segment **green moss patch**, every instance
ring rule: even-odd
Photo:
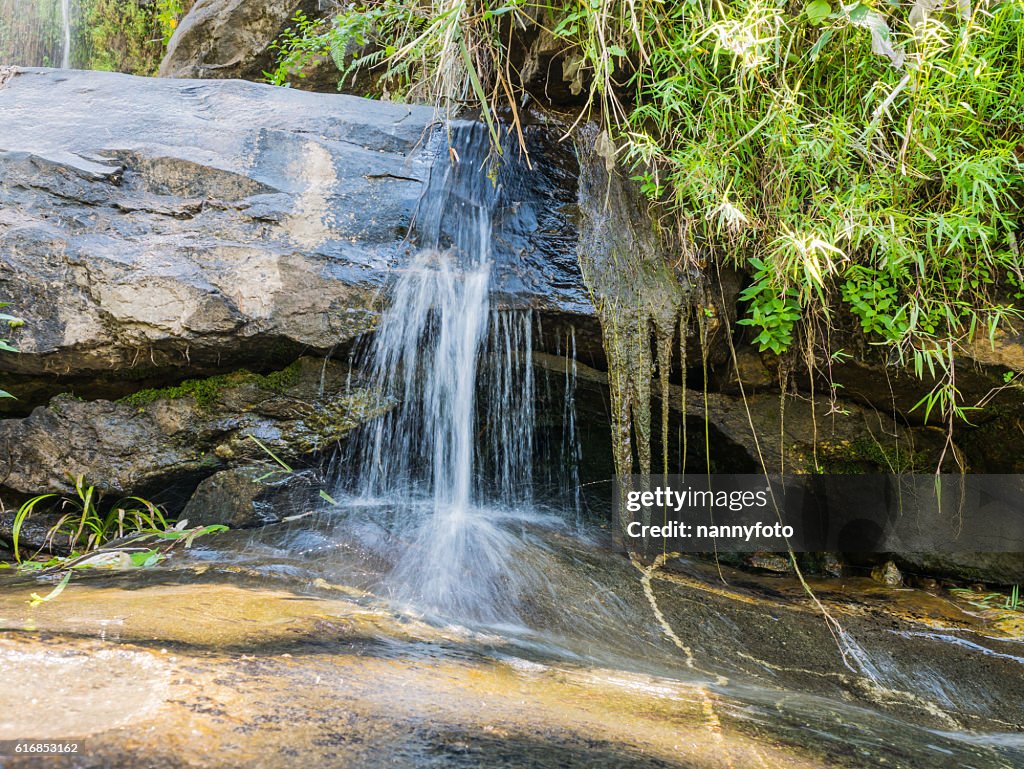
[[[144,389],[122,398],[118,401],[141,409],[159,400],[173,400],[191,398],[201,410],[210,411],[220,400],[224,391],[248,385],[279,394],[283,393],[298,382],[301,370],[301,361],[296,361],[284,369],[264,375],[255,374],[243,368],[235,372],[197,379],[190,379],[169,387]]]

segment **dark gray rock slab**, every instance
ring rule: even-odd
[[[324,487],[319,473],[311,470],[290,473],[283,471],[280,467],[265,463],[222,470],[203,480],[198,486],[181,514],[181,518],[188,520],[190,525],[222,524],[234,528],[248,528],[304,516],[322,506],[318,492]]]
[[[132,376],[192,366],[227,368],[311,348],[325,352],[374,328],[390,282],[416,245],[412,236],[418,201],[434,164],[450,162],[443,132],[435,130],[433,109],[228,80],[194,81],[135,77],[111,73],[28,69],[8,71],[0,89],[0,299],[11,300],[26,323],[12,335],[22,354],[0,356],[0,370],[31,376]],[[572,149],[554,147],[562,165],[528,175],[505,211],[495,212],[509,238],[495,237],[495,291],[505,303],[567,313],[590,313],[574,254]],[[530,134],[539,147],[553,130],[538,125]]]
[[[147,365],[169,367],[218,358],[246,358],[243,347],[286,342],[326,349],[373,327],[387,275],[404,250],[408,227],[431,162],[420,150],[434,116],[430,110],[338,96],[326,97],[237,81],[198,82],[140,78],[107,73],[24,70],[10,78],[0,93],[0,291],[15,301],[27,324],[16,334],[21,356],[5,356],[0,365],[12,371],[87,374]]]

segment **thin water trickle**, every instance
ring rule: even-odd
[[[562,422],[561,459],[562,470],[560,477],[562,494],[571,501],[572,510],[578,518],[582,510],[582,485],[579,472],[582,454],[576,419],[576,394],[577,378],[575,329],[570,327],[565,350],[566,362]]]
[[[70,0],[61,0],[62,29],[63,35],[63,44],[62,51],[61,68],[66,69],[70,69],[71,37],[71,23]]]
[[[490,474],[479,478],[479,495],[484,498],[492,491],[504,505],[531,505],[533,500],[534,412],[535,386],[532,362],[533,319],[530,311],[496,311],[492,313],[487,372],[487,404],[486,421],[489,438],[489,458],[493,468]]]
[[[32,67],[53,67],[70,68],[73,52],[74,15],[78,6],[71,0],[0,0],[0,66],[10,65]]]

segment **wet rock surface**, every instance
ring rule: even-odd
[[[0,359],[3,370],[13,374],[65,378],[165,376],[181,368],[224,370],[241,365],[268,366],[308,348],[326,351],[349,342],[374,327],[387,285],[415,247],[414,224],[417,202],[432,168],[450,162],[443,137],[433,131],[434,110],[338,95],[313,94],[237,81],[195,81],[143,78],[108,73],[29,69],[13,71],[0,90],[0,289],[17,299],[26,324],[11,335],[22,354]],[[571,152],[556,164],[542,125],[530,134],[547,169],[513,190],[495,225],[496,291],[506,302],[559,312],[590,313],[576,263],[563,244],[576,237],[571,210],[557,201],[572,171]]]
[[[942,436],[935,431],[911,428],[879,412],[850,401],[812,403],[803,397],[788,395],[781,400],[778,393],[760,393],[744,396],[721,392],[708,392],[669,383],[664,390],[655,385],[649,394],[655,405],[649,407],[651,413],[660,415],[661,404],[666,395],[669,411],[676,415],[702,421],[706,416],[716,435],[715,457],[711,457],[714,472],[780,472],[802,474],[825,471],[836,473],[894,472],[900,470],[933,470],[942,448]],[[574,368],[577,378],[594,386],[586,396],[592,400],[603,400],[601,393],[609,381],[609,374],[577,362]],[[565,371],[565,358],[543,353],[534,353],[534,361],[539,367],[551,371]],[[678,466],[681,457],[671,453],[672,466]]]
[[[978,580],[1007,586],[1024,583],[1024,553],[976,553],[972,552],[958,553],[918,553],[900,553],[893,556],[900,566],[917,574],[951,577],[967,581]]]
[[[280,466],[265,463],[261,465],[251,465],[219,471],[201,482],[180,515],[194,525],[222,524],[232,528],[246,528],[279,522],[284,518],[296,518],[309,514],[323,506],[319,492],[324,486],[323,479],[318,472],[311,470],[296,473],[283,470]]]
[[[285,461],[327,449],[362,421],[386,408],[367,390],[349,386],[349,370],[337,362],[303,357],[289,368],[265,377],[244,372],[189,382],[173,388],[140,392],[127,401],[83,401],[61,395],[23,419],[0,420],[0,464],[4,469],[3,486],[26,493],[73,492],[76,476],[81,475],[104,491],[123,494],[167,493],[177,482],[187,489],[218,470],[272,460],[260,443]]]
[[[0,722],[5,735],[83,739],[82,753],[47,760],[56,767],[199,766],[307,766],[686,767],[690,769],[786,766],[814,769],[894,765],[914,769],[954,765],[1008,769],[1022,758],[1019,639],[984,626],[946,601],[917,591],[893,591],[866,580],[813,584],[821,602],[848,634],[839,646],[828,623],[795,580],[739,574],[688,561],[649,573],[649,592],[641,582],[646,567],[565,534],[534,532],[545,544],[525,551],[526,561],[544,564],[548,588],[530,595],[522,607],[524,627],[474,627],[408,612],[369,587],[387,568],[354,548],[338,513],[309,524],[216,535],[157,569],[126,575],[80,574],[59,599],[30,609],[23,599],[39,582],[0,576],[0,660],[29,677],[65,664],[74,675],[59,677],[38,701],[4,709]],[[107,698],[100,708],[68,710],[69,724],[44,718],[52,703],[101,685],[107,693],[134,679],[132,696]],[[11,755],[4,765],[29,768],[34,760]]]
[[[19,554],[23,557],[42,550],[65,554],[71,551],[69,536],[54,532],[54,527],[60,525],[62,516],[58,513],[42,513],[25,517],[19,526],[18,542],[19,546]],[[0,540],[13,545],[15,523],[18,516],[16,509],[0,511]]]
[[[23,70],[11,77],[0,92],[5,118],[0,134],[2,282],[9,295],[21,297],[26,322],[16,340],[23,353],[3,359],[8,371],[83,375],[144,367],[169,367],[214,360],[225,366],[269,345],[305,345],[326,349],[373,327],[379,290],[399,255],[430,162],[416,151],[432,120],[431,110],[336,97],[324,104],[314,95],[238,82],[203,83],[142,78],[105,73]]]
[[[39,649],[27,644],[12,644],[0,638],[0,654],[5,670],[5,681],[10,691],[33,692],[29,708],[46,716],[33,723],[28,723],[12,709],[0,708],[0,740],[45,740],[60,739],[67,735],[87,736],[112,729],[127,728],[135,721],[152,717],[170,694],[170,668],[153,655],[141,650],[137,651],[92,644],[68,645]]]

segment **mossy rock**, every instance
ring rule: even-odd
[[[65,396],[54,398],[47,407],[36,408],[28,418],[0,421],[1,457],[12,470],[4,485],[22,493],[71,492],[71,478],[79,474],[106,491],[147,496],[173,484],[193,484],[219,470],[260,462],[292,462],[331,447],[359,424],[385,411],[391,405],[363,386],[352,385],[348,368],[335,361],[304,356],[282,370],[264,375],[241,371],[188,381],[166,388],[142,391],[121,401],[83,401]]]

